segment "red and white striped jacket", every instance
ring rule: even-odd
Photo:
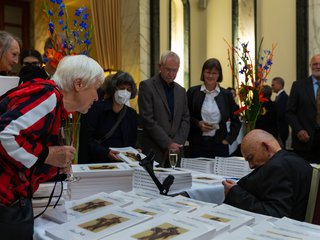
[[[58,134],[62,119],[66,117],[67,113],[63,105],[62,99],[62,95],[57,88],[56,84],[51,80],[35,79],[21,85],[14,90],[6,93],[0,100],[0,204],[10,206],[13,202],[22,197],[28,197],[28,189],[30,189],[30,179],[32,175],[31,185],[33,192],[37,190],[39,183],[51,179],[57,172],[57,168],[44,164],[44,162],[48,154],[48,146],[58,145]]]

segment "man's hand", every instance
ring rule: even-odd
[[[120,158],[116,155],[120,153],[118,151],[110,150],[108,154],[108,158],[111,160],[121,161],[120,160]]]
[[[45,161],[46,164],[61,168],[66,168],[70,166],[72,160],[74,159],[76,150],[74,147],[70,146],[50,146],[48,155]]]
[[[231,180],[225,180],[221,183],[224,185],[224,190],[225,196],[226,196],[231,188],[237,184],[237,183]]]
[[[304,142],[308,142],[310,139],[310,137],[307,131],[305,130],[300,130],[297,134],[297,136],[299,140],[299,141]]]
[[[180,152],[180,148],[184,146],[183,145],[176,143],[172,142],[174,143],[172,143],[168,146],[168,150],[176,150],[176,151]]]

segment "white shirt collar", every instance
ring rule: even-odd
[[[211,91],[207,90],[205,85],[203,83],[201,86],[200,91],[202,91],[206,93],[210,93],[208,94],[215,92],[220,93],[220,88],[218,82],[215,89]]]

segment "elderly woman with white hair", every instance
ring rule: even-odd
[[[0,31],[0,75],[7,75],[8,72],[11,71],[14,65],[18,64],[19,57],[21,46],[21,41],[17,38],[11,34],[5,31]]]
[[[60,62],[54,75],[51,80],[34,79],[21,85],[17,88],[6,93],[0,100],[0,177],[0,235],[6,239],[32,239],[33,229],[33,216],[31,200],[33,192],[37,190],[39,183],[50,179],[59,173],[59,169],[63,172],[68,172],[71,162],[75,154],[75,149],[70,146],[59,146],[58,138],[59,130],[63,119],[67,117],[68,112],[78,111],[85,114],[93,103],[98,100],[97,90],[103,82],[104,78],[103,70],[95,60],[83,55],[65,56]]]

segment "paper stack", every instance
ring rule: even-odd
[[[171,169],[167,168],[154,168],[154,171],[155,175],[162,184],[168,175],[170,175],[174,176],[174,181],[170,188],[169,193],[176,193],[186,189],[190,189],[192,185],[192,177],[190,172],[185,172]],[[159,192],[158,188],[157,187],[153,181],[148,173],[141,167],[134,169],[133,182],[133,187],[136,189],[142,189],[148,191],[155,192]]]
[[[72,166],[73,170],[75,176],[80,176],[80,181],[68,183],[68,189],[70,193],[70,199],[74,200],[86,197],[100,192],[104,192],[109,193],[117,190],[121,190],[126,192],[132,190],[132,180],[133,170],[128,164],[124,163],[104,163],[100,164],[81,164]]]
[[[213,173],[214,165],[214,159],[212,158],[207,158],[200,157],[196,158],[182,158],[181,161],[181,168],[184,168],[199,172],[208,173]]]
[[[214,169],[213,173],[218,175],[234,177],[235,178],[241,178],[246,175],[250,173],[252,170],[250,169],[248,164],[243,157],[216,157],[215,160]]]

